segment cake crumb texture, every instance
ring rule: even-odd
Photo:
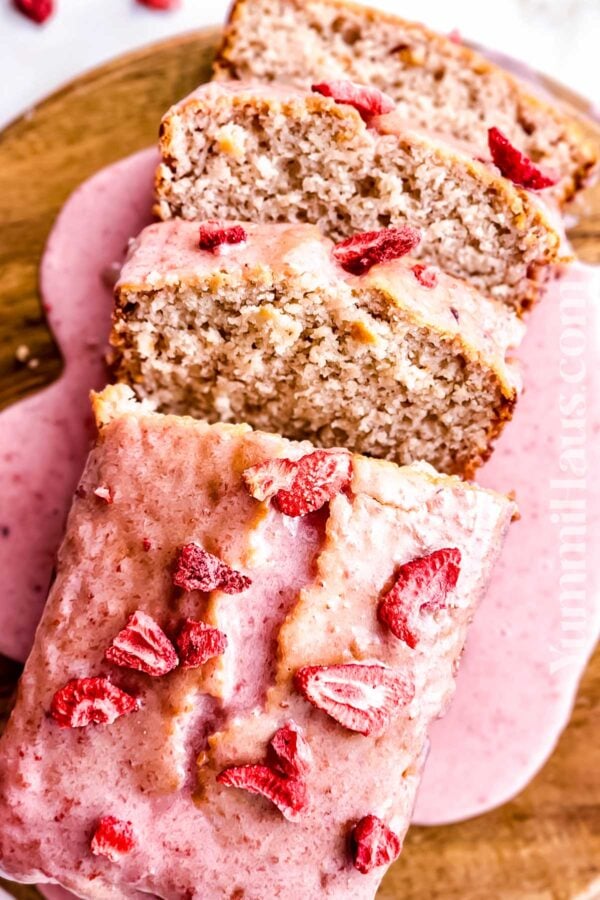
[[[325,78],[347,78],[377,87],[394,97],[403,116],[415,126],[473,143],[482,152],[487,146],[487,128],[498,127],[534,162],[557,172],[561,178],[550,194],[563,203],[586,184],[597,169],[598,151],[573,113],[530,93],[531,89],[472,49],[453,38],[432,32],[423,25],[344,0],[238,0],[234,3],[215,65],[215,77],[222,79],[277,81],[305,88]]]

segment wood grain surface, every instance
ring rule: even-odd
[[[61,370],[60,356],[45,323],[37,288],[38,265],[48,232],[63,202],[76,186],[100,168],[155,141],[160,116],[169,105],[208,77],[219,29],[208,29],[166,42],[123,57],[69,84],[6,128],[0,135],[0,409],[55,379]],[[549,763],[517,799],[488,814],[453,826],[410,829],[402,857],[386,876],[378,900],[600,900],[600,655],[597,651],[582,681],[572,719]],[[581,259],[600,263],[600,189],[589,190],[578,203],[579,222],[569,235]],[[18,665],[0,657],[0,724],[9,707],[19,671]],[[20,898],[40,897],[35,888],[0,882],[8,891]],[[20,344],[26,344],[38,364],[19,363],[15,354]],[[553,93],[572,102],[577,99],[550,81]]]

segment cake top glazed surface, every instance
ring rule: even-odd
[[[484,589],[516,505],[508,499],[419,465],[399,469],[387,463],[348,456],[350,482],[318,510],[292,518],[253,498],[241,475],[270,458],[304,459],[312,448],[238,426],[215,425],[145,412],[122,387],[108,388],[95,401],[100,433],[77,490],[59,559],[56,579],[21,684],[18,704],[0,745],[2,757],[0,848],[5,869],[26,881],[50,877],[88,897],[137,896],[139,890],[165,897],[225,895],[240,888],[253,900],[266,896],[370,897],[383,872],[380,866],[363,875],[347,859],[348,824],[376,814],[401,836],[407,827],[424,756],[426,724],[444,709],[453,691],[454,671],[469,618]],[[400,565],[449,545],[460,560],[460,573],[444,607],[420,617],[414,647],[392,635],[377,619],[377,603]],[[200,620],[227,635],[227,649],[202,667],[140,672],[108,650],[137,610],[171,636],[182,620]],[[312,759],[306,779],[308,795],[286,813],[261,798],[219,785],[215,776],[228,767],[262,762],[271,738],[291,720],[307,738]],[[298,693],[297,676],[305,667],[330,665],[382,672],[398,680],[396,699],[384,700],[376,687],[369,702],[387,716],[375,725],[340,725],[330,714],[314,708]],[[193,542],[244,578],[215,591],[196,590],[193,582],[176,582],[178,553]],[[71,717],[71,695],[58,701],[72,680],[92,678],[125,693],[110,702],[109,719],[93,725]],[[108,859],[89,848],[96,823],[108,815],[131,825],[133,848]],[[29,837],[35,822],[36,844]]]

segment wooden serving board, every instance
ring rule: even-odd
[[[207,78],[220,31],[215,28],[189,34],[120,58],[67,85],[0,132],[0,409],[55,379],[61,370],[60,356],[45,323],[37,288],[38,266],[47,235],[63,202],[75,187],[100,168],[155,141],[160,116],[168,106]],[[402,857],[387,875],[378,897],[382,900],[600,900],[600,655],[597,651],[583,679],[572,718],[550,761],[532,783],[512,802],[489,814],[452,826],[410,829]],[[580,220],[569,236],[582,260],[600,263],[600,187],[589,191],[579,203]],[[0,657],[0,716],[6,716],[21,667]],[[0,882],[11,894],[23,898],[40,897],[35,888]],[[28,345],[31,356],[39,361],[34,368],[18,362],[15,353],[20,344]],[[551,81],[547,84],[556,96],[576,104],[577,98]]]

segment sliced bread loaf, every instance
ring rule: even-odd
[[[599,156],[572,114],[531,94],[531,89],[452,37],[437,34],[420,25],[390,14],[338,0],[236,0],[215,67],[217,78],[274,80],[305,87],[324,78],[348,78],[376,86],[396,99],[402,114],[417,127],[429,129],[474,142],[481,153],[487,142],[487,128],[499,127],[515,145],[536,162],[555,170],[560,178],[554,190],[556,198],[564,202],[584,185]]]
[[[131,384],[140,398],[150,398],[162,412],[186,413],[209,420],[241,421],[295,439],[309,439],[321,447],[344,446],[353,451],[404,463],[424,459],[444,472],[470,475],[491,451],[491,443],[511,415],[520,383],[515,369],[506,359],[507,350],[521,340],[523,325],[511,311],[456,280],[401,254],[415,242],[411,229],[390,229],[334,245],[313,226],[207,223],[199,227],[196,223],[175,220],[147,227],[137,240],[116,287],[116,313],[112,337],[118,378]]]
[[[453,275],[470,280],[477,288],[521,311],[537,299],[553,264],[559,259],[560,238],[539,198],[501,177],[496,169],[473,158],[468,148],[439,141],[408,128],[383,95],[345,83],[353,102],[340,102],[330,96],[272,85],[262,86],[211,84],[204,85],[165,114],[161,129],[162,162],[157,173],[157,211],[162,218],[180,216],[189,219],[221,218],[260,222],[305,222],[316,224],[335,241],[359,232],[406,224],[422,229],[422,239],[416,254]]]

